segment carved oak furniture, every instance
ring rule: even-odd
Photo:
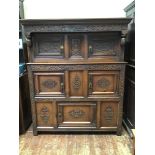
[[[110,19],[89,19],[43,20],[21,20],[27,41],[29,61],[27,64],[29,79],[29,83],[31,95],[31,101],[33,117],[33,134],[37,135],[39,131],[58,131],[62,132],[69,131],[110,131],[117,132],[117,135],[121,135],[122,118],[124,83],[125,62],[124,61],[124,43],[127,30],[127,25],[131,19],[125,18],[120,18]]]

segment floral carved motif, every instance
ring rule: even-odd
[[[49,80],[51,79],[47,80],[42,83],[44,86],[45,87],[50,88],[54,88],[57,84],[57,82],[53,80]]]
[[[45,106],[41,108],[40,112],[40,116],[43,122],[48,123],[49,117],[49,112],[47,107]]]
[[[104,78],[101,79],[97,81],[97,86],[101,88],[105,88],[109,86],[110,84],[109,80],[108,80]]]
[[[112,107],[108,107],[105,109],[104,116],[105,120],[108,121],[112,121],[113,117],[113,112],[114,114]]]
[[[77,110],[73,110],[69,112],[70,116],[73,116],[71,117],[77,118],[82,117],[85,113],[85,112],[79,109],[75,109]]]
[[[76,75],[72,82],[72,85],[75,90],[78,90],[79,89],[81,85],[81,81],[78,75]]]

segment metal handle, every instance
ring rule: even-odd
[[[92,82],[89,82],[89,89],[92,89]]]
[[[63,93],[64,87],[64,83],[59,84],[61,85],[61,90]]]
[[[89,46],[89,53],[92,54],[93,54],[92,46],[90,44]]]

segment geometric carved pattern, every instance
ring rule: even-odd
[[[39,47],[40,52],[42,53],[46,52],[44,53],[60,53],[61,52],[60,45],[61,47],[61,43],[60,40],[52,40],[52,42],[40,42]]]
[[[31,65],[32,72],[33,71],[56,71],[71,70],[77,70],[78,67],[78,70],[120,70],[122,65],[120,64],[115,65],[113,64],[100,64],[102,65],[96,64],[84,64],[78,65],[80,64],[70,65],[59,65],[61,64],[55,65],[47,65],[49,64],[45,65],[40,64],[38,65]]]
[[[80,48],[81,50],[80,45],[80,39],[72,39],[71,46],[71,52],[73,56],[80,56],[81,54]]]
[[[45,123],[47,123],[49,119],[49,112],[47,107],[45,106],[41,109],[40,114],[40,116],[44,122]]]
[[[57,84],[57,82],[53,80],[49,80],[51,79],[47,80],[42,83],[44,86],[45,87],[50,88],[54,88]]]
[[[102,40],[92,40],[94,41],[93,44],[93,49],[94,53],[102,52],[100,53],[103,55],[107,55],[105,56],[110,55],[115,55],[116,53],[114,50],[113,52],[114,42],[110,41],[112,42],[106,42]]]
[[[81,85],[81,81],[78,75],[77,74],[72,82],[72,85],[75,90],[78,90],[79,89]]]
[[[109,80],[108,80],[104,78],[101,79],[97,81],[97,86],[101,88],[105,88],[109,86],[110,84]]]
[[[79,109],[75,109],[77,110],[73,110],[69,112],[70,116],[73,116],[71,117],[77,118],[82,117],[85,113],[85,112]]]
[[[113,112],[112,107],[108,107],[105,109],[104,116],[105,120],[107,121],[111,121],[113,117]]]

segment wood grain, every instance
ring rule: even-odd
[[[122,136],[120,136],[109,134],[40,134],[37,136],[33,136],[32,131],[32,127],[30,127],[30,128],[26,133],[26,134],[20,136],[19,139],[19,149],[20,155],[132,155],[132,151],[133,147],[132,145],[132,141],[125,130],[123,128],[123,131]]]

